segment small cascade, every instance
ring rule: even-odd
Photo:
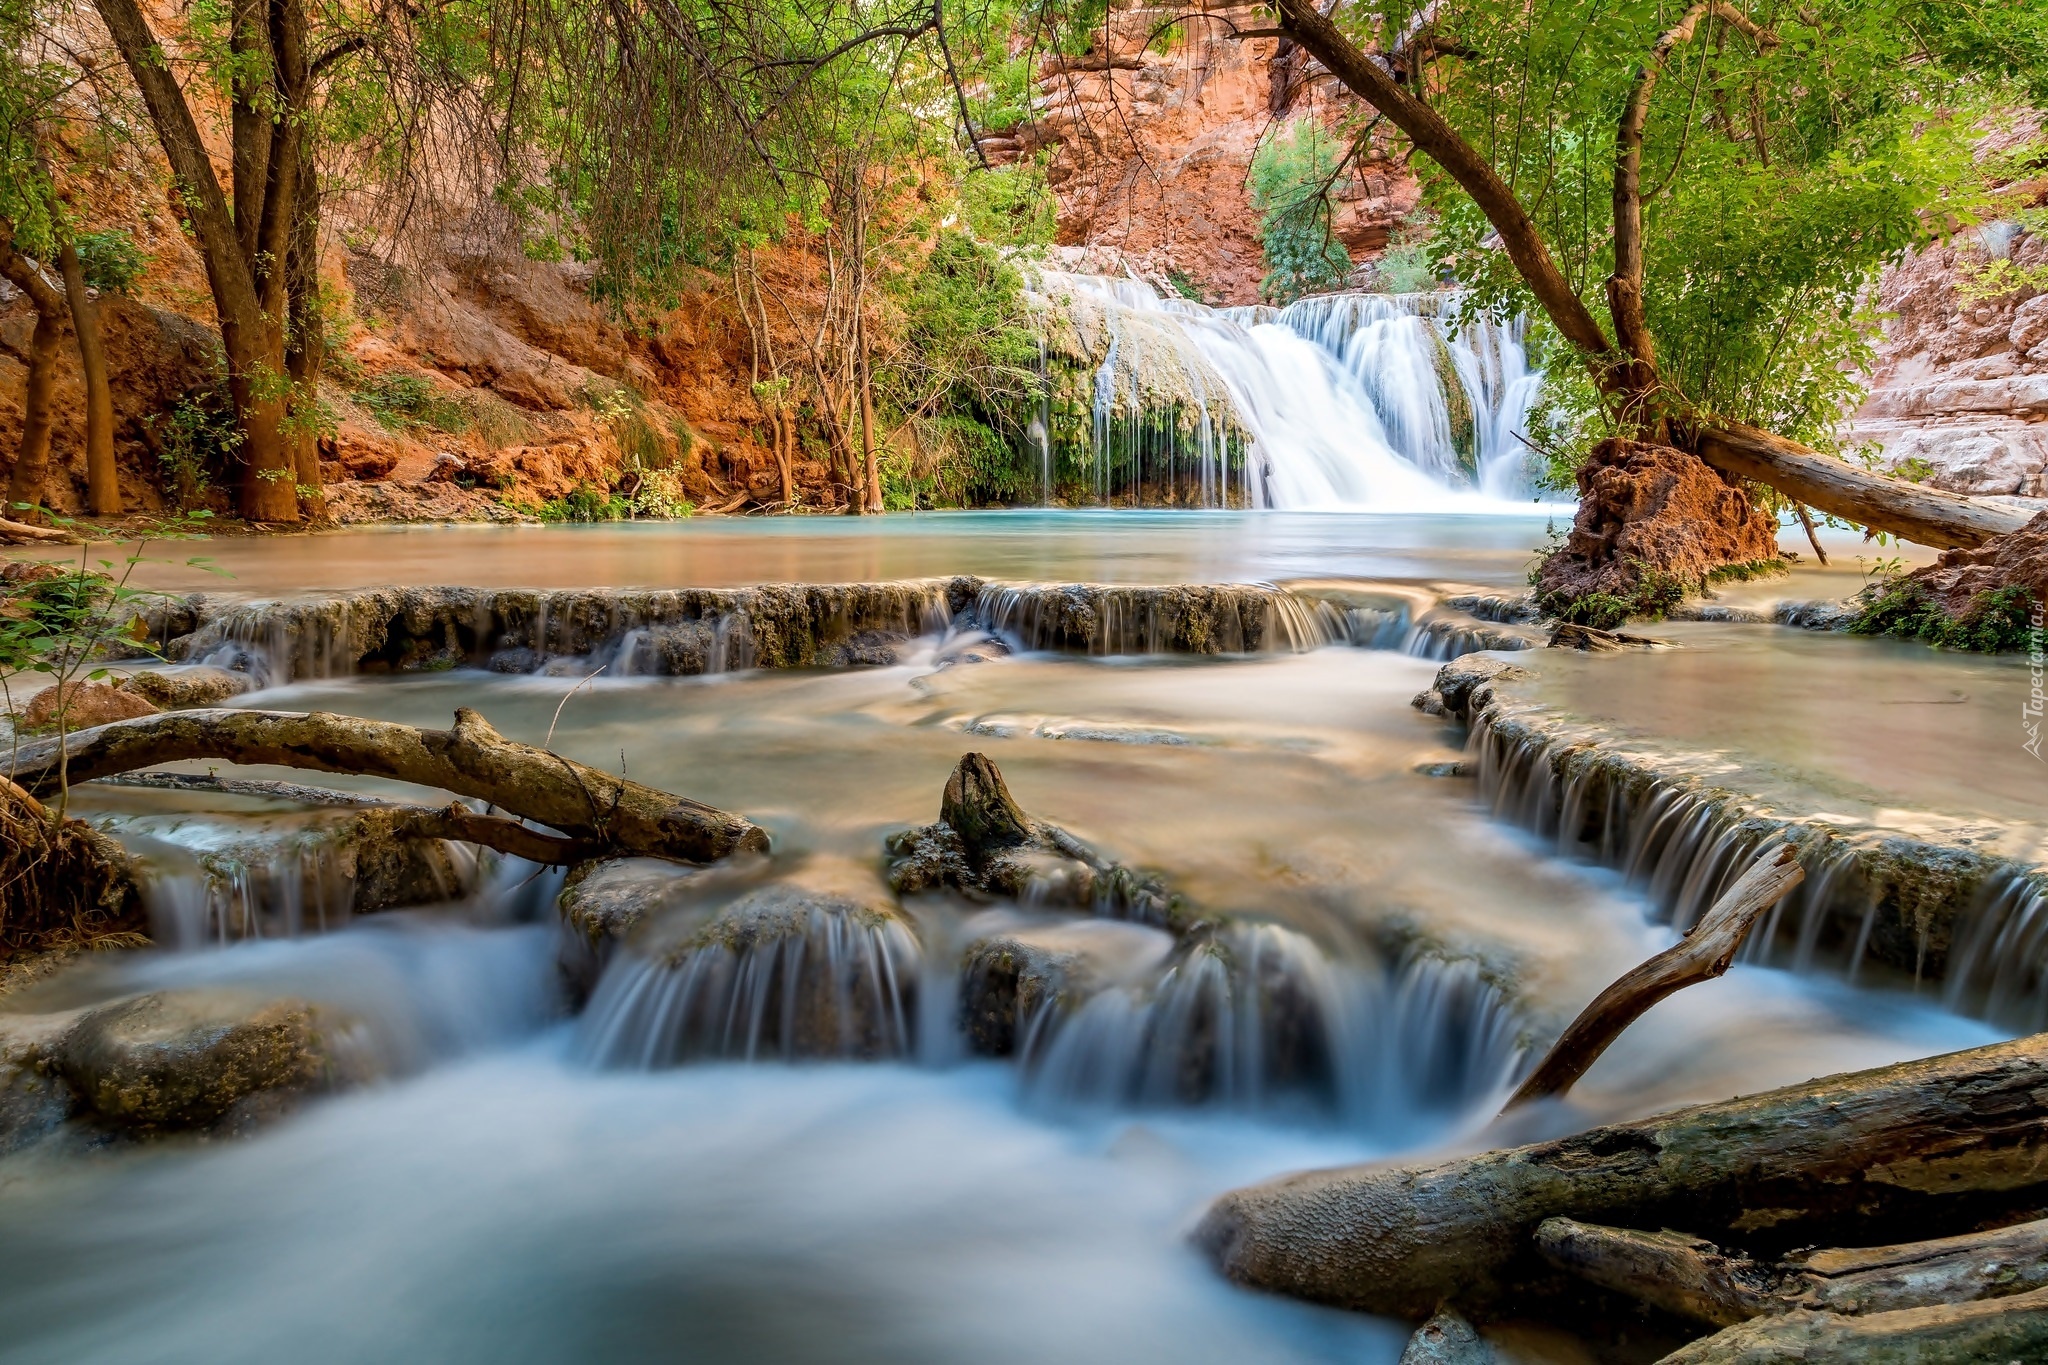
[[[976,579],[956,578],[896,583],[767,586],[733,589],[531,591],[438,587],[391,588],[279,600],[224,603],[204,596],[174,603],[157,614],[186,631],[167,640],[167,657],[244,671],[263,687],[358,673],[435,671],[468,666],[508,673],[582,677],[602,669],[613,676],[678,676],[763,668],[858,665],[893,662],[893,645],[944,631],[981,585]]]
[[[1479,651],[1519,651],[1538,647],[1545,642],[1537,633],[1491,623],[1456,612],[1435,611],[1429,614],[1407,633],[1400,646],[1410,655],[1441,662]]]
[[[913,1052],[922,952],[917,936],[903,920],[847,903],[772,886],[753,895],[665,951],[617,953],[608,964],[579,1025],[578,1052],[593,1065],[648,1069],[715,1057],[743,1060],[901,1057]]]
[[[1966,915],[1959,920],[1950,945],[1942,1000],[1950,1009],[1977,1014],[2024,1035],[2048,1030],[2048,879],[2037,873],[2006,872],[1989,877]]]
[[[1377,615],[1361,614],[1356,621],[1338,604],[1262,585],[1135,587],[1092,585],[987,585],[983,587],[974,604],[975,621],[1017,649],[1098,655],[1247,654],[1264,651],[1301,652],[1355,640],[1358,629],[1378,638],[1388,627]]]
[[[1278,925],[1238,925],[1182,952],[1156,980],[1102,989],[1069,1012],[1046,1004],[1020,1026],[1027,1093],[1052,1108],[1172,1107],[1209,1105],[1246,1111],[1307,1110],[1385,1132],[1419,1120],[1440,1120],[1502,1090],[1522,1064],[1521,1028],[1512,1006],[1471,964],[1416,960],[1389,979],[1373,967],[1332,962],[1309,938]]]
[[[252,839],[244,829],[199,830],[188,826],[164,838],[129,830],[118,831],[145,868],[143,893],[150,917],[152,940],[169,949],[188,950],[250,939],[294,938],[346,925],[353,913],[352,857],[321,831],[311,830],[276,838]]]
[[[1683,933],[1747,870],[1766,845],[1789,839],[1799,845],[1806,878],[1752,931],[1739,960],[1803,973],[1824,972],[1866,984],[1891,984],[1918,991],[1935,982],[1951,1007],[2013,1027],[2048,1025],[2048,924],[2040,875],[1991,856],[1877,831],[1840,830],[1755,809],[1692,778],[1668,775],[1631,756],[1605,751],[1582,735],[1551,735],[1514,717],[1488,711],[1475,721],[1471,741],[1480,794],[1495,816],[1555,843],[1558,853],[1615,868],[1648,898],[1655,916]]]
[[[1142,281],[1046,271],[1037,276],[1030,295],[1044,320],[1044,344],[1072,373],[1060,402],[1044,411],[1052,440],[1070,430],[1060,453],[1074,471],[1064,482],[1091,502],[1325,509],[1419,510],[1459,506],[1454,489],[1508,499],[1528,496],[1521,432],[1541,381],[1529,368],[1521,323],[1458,319],[1456,294],[1340,294],[1307,298],[1285,308],[1216,309],[1160,294]],[[1079,420],[1060,423],[1060,412],[1085,415],[1086,444],[1078,439]]]

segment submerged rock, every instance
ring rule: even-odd
[[[1008,1056],[1025,1050],[1032,1037],[1053,1028],[1096,991],[1155,972],[1173,950],[1173,938],[1162,931],[1128,923],[1087,921],[1067,924],[1011,925],[971,940],[963,953],[959,1021],[971,1050],[980,1055]]]
[[[970,753],[960,759],[943,792],[939,822],[893,834],[886,842],[889,886],[901,895],[949,889],[975,897],[1002,897],[1042,905],[1081,909],[1181,930],[1187,928],[1188,908],[1161,880],[1106,859],[1066,831],[1030,817],[1014,799],[997,767],[985,755]]]
[[[143,698],[159,709],[167,711],[213,706],[254,689],[255,682],[248,674],[210,665],[195,664],[140,671],[128,675],[118,685],[121,691]]]
[[[1526,679],[1534,676],[1530,671],[1507,660],[1480,654],[1472,654],[1453,659],[1439,669],[1430,689],[1414,698],[1411,704],[1430,715],[1447,715],[1463,722],[1484,708],[1491,683]]]
[[[1453,1308],[1443,1307],[1416,1331],[1400,1357],[1399,1365],[1492,1365],[1495,1354],[1467,1320]]]
[[[347,1025],[321,1008],[301,1000],[265,998],[231,990],[209,988],[158,992],[92,1011],[81,1017],[55,1048],[55,1066],[93,1116],[119,1125],[152,1129],[198,1129],[261,1116],[306,1095],[335,1087],[355,1078],[339,1046]]]

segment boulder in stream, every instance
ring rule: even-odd
[[[193,664],[138,671],[130,674],[117,684],[121,691],[146,700],[159,710],[168,711],[213,706],[254,689],[254,680],[249,674],[211,665]]]
[[[1000,771],[986,756],[971,752],[960,759],[943,790],[939,822],[893,834],[887,841],[889,886],[901,895],[952,889],[974,898],[1001,897],[1044,906],[1084,909],[1179,930],[1187,929],[1191,915],[1184,901],[1157,878],[1109,860],[1063,829],[1029,816],[1011,794]]]
[[[92,1115],[121,1127],[150,1130],[204,1129],[250,1121],[282,1109],[296,1099],[358,1078],[348,1056],[348,1022],[304,1000],[262,997],[224,988],[158,991],[83,1014],[55,1047],[54,1065]]]
[[[1440,667],[1430,689],[1418,695],[1410,704],[1430,715],[1448,715],[1457,720],[1467,721],[1486,704],[1484,694],[1490,684],[1525,679],[1534,676],[1529,670],[1502,658],[1485,654],[1468,654],[1451,660]]]

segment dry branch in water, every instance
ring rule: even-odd
[[[464,707],[446,732],[325,713],[302,714],[249,711],[184,711],[120,722],[22,746],[14,763],[14,780],[32,795],[56,789],[62,772],[74,783],[183,760],[206,759],[389,778],[488,801],[511,815],[558,830],[567,840],[517,829],[513,822],[460,809],[417,812],[412,833],[483,843],[546,863],[588,855],[594,849],[706,863],[741,851],[767,851],[767,833],[742,817],[577,763],[552,752],[504,739],[475,711]]]
[[[1678,944],[1632,969],[1602,992],[1568,1027],[1507,1103],[1508,1110],[1536,1099],[1564,1094],[1630,1024],[1661,1000],[1685,987],[1723,975],[1760,916],[1804,879],[1794,844],[1786,843],[1763,855],[1708,911]]]

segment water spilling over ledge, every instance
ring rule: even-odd
[[[1826,971],[1857,981],[1936,990],[1945,1007],[2025,1032],[2048,1024],[2048,872],[1981,847],[1968,835],[1945,839],[1854,826],[1818,814],[1783,814],[1758,796],[1718,785],[1678,761],[1609,742],[1600,734],[1503,697],[1512,682],[1475,688],[1470,749],[1482,799],[1495,815],[1554,843],[1560,853],[1616,868],[1647,895],[1659,917],[1683,932],[1746,870],[1760,848],[1786,838],[1799,845],[1806,881],[1769,913],[1743,949],[1742,960],[1801,972]]]
[[[265,686],[355,674],[484,667],[501,672],[584,676],[602,667],[608,676],[683,676],[757,669],[872,666],[896,663],[908,642],[982,633],[1017,649],[1100,655],[1222,655],[1304,651],[1339,644],[1408,651],[1436,659],[1475,649],[1524,648],[1541,638],[1515,626],[1490,624],[1434,602],[1426,590],[1377,591],[1358,585],[1005,585],[964,576],[907,582],[658,590],[602,589],[546,591],[455,587],[389,588],[271,600],[240,600],[202,593],[153,607],[148,627],[167,658],[245,671]]]

